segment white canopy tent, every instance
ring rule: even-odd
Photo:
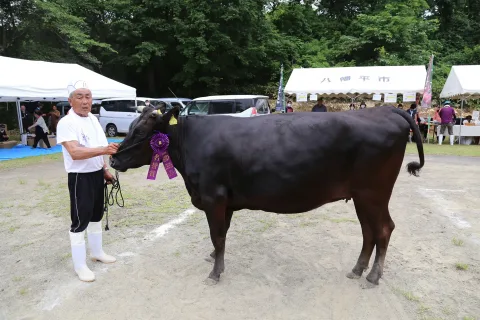
[[[463,121],[463,108],[464,100],[471,98],[480,98],[480,65],[459,65],[455,66],[452,66],[449,75],[441,92],[440,98],[448,98],[461,99],[461,121]],[[459,134],[459,143],[461,142],[462,136],[462,123],[460,123]]]
[[[461,65],[457,66],[452,66],[448,77],[440,95],[441,98],[455,98],[459,99],[474,98],[480,98],[480,65]]]
[[[425,66],[371,66],[369,67],[349,67],[327,68],[302,68],[294,69],[285,87],[285,92],[292,94],[307,93],[320,95],[328,95],[345,96],[367,94],[380,94],[423,93],[427,74]]]
[[[101,75],[77,64],[59,63],[25,60],[0,56],[0,101],[7,102],[17,102],[17,109],[20,131],[22,132],[20,109],[20,101],[66,101],[68,97],[67,85],[72,81],[82,80],[86,82],[92,93],[93,98],[97,99],[121,97],[136,97],[136,89]]]

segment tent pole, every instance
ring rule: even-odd
[[[19,126],[19,130],[21,135],[24,133],[23,128],[22,118],[21,115],[20,101],[18,98],[16,101],[17,117]]]
[[[463,108],[464,100],[462,97],[461,104],[461,119],[460,123],[459,140],[459,146],[461,143],[462,132],[463,116]]]

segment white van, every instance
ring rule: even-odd
[[[156,106],[162,103],[166,104],[166,108],[171,108],[168,102],[152,98],[140,97],[135,98],[111,98],[102,100],[99,112],[99,121],[103,129],[109,137],[113,137],[117,135],[117,133],[128,133],[130,125],[140,114],[137,108],[140,106],[145,106],[145,101],[149,100],[151,105]]]
[[[270,107],[268,101],[268,96],[254,95],[222,95],[218,96],[214,96],[202,97],[194,99],[183,109],[180,115],[184,116],[189,115],[227,115],[241,117],[249,117],[261,115],[266,115],[271,113]]]

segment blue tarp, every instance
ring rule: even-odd
[[[18,145],[10,149],[0,149],[0,161],[2,161],[22,158],[47,155],[54,154],[62,152],[62,149],[60,145],[55,146],[50,149],[45,149],[38,147],[34,149],[30,146]],[[123,141],[123,138],[106,138],[110,142],[119,142]]]

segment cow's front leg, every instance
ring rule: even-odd
[[[222,196],[217,196],[211,205],[206,208],[206,212],[207,218],[209,224],[210,234],[212,243],[215,249],[215,260],[212,272],[210,273],[209,278],[217,282],[219,281],[221,272],[224,272],[224,255],[225,251],[226,229],[226,197]]]
[[[226,225],[225,236],[229,229],[231,221],[233,214],[233,210],[227,209],[226,212],[226,218],[225,223]],[[215,249],[210,253],[209,258],[206,258],[206,260],[213,263],[215,260],[216,255],[216,251]],[[207,214],[207,218],[208,220],[208,216]]]

